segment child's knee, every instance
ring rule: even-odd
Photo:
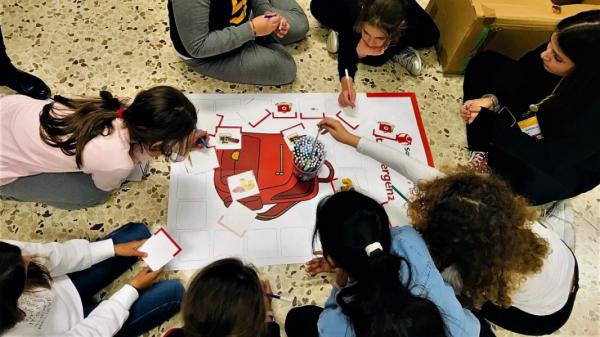
[[[131,240],[142,240],[147,239],[152,236],[151,235],[150,231],[148,229],[146,224],[142,223],[137,223],[131,222],[127,224],[126,223],[124,230],[125,230],[130,234],[133,239]]]

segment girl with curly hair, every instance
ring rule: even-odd
[[[468,172],[457,172],[446,175],[437,170],[419,162],[390,147],[350,134],[337,120],[325,119],[319,124],[336,139],[381,162],[416,183],[416,192],[408,206],[408,212],[413,225],[422,235],[437,266],[447,280],[452,283],[458,296],[465,307],[476,310],[484,325],[489,321],[504,328],[518,333],[532,335],[550,334],[560,328],[569,319],[578,289],[578,270],[575,256],[558,235],[545,227],[524,198],[514,194],[506,183],[496,177]]]

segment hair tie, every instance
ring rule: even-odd
[[[370,244],[365,247],[366,254],[370,257],[372,254],[373,253],[378,250],[383,251],[383,249],[382,245],[378,242],[375,242]]]
[[[118,109],[116,113],[116,117],[122,119],[123,117],[123,113],[125,110],[126,109],[122,107]]]

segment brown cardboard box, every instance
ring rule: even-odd
[[[560,14],[553,13],[552,2],[548,0],[430,0],[427,10],[441,31],[441,37],[437,47],[438,56],[444,72],[458,74],[463,73],[466,66],[471,57],[479,50],[494,50],[514,58],[518,58],[548,40],[555,28],[557,23],[564,18],[580,12],[595,9],[600,9],[600,0],[585,0],[580,4],[561,6]]]

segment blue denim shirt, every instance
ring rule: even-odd
[[[418,232],[410,226],[391,228],[392,242],[392,253],[405,258],[410,264],[412,275],[412,282],[408,285],[412,294],[432,301],[440,310],[446,329],[446,334],[450,337],[478,337],[480,330],[480,324],[473,314],[468,310],[463,308],[455,296],[452,287],[444,282],[431,257],[425,243]],[[356,337],[347,316],[343,314],[336,300],[337,295],[340,289],[334,285],[330,296],[326,302],[325,307],[319,318],[318,324],[319,336],[324,337]],[[406,284],[408,280],[407,264],[403,263],[400,269],[399,276],[401,281]]]

